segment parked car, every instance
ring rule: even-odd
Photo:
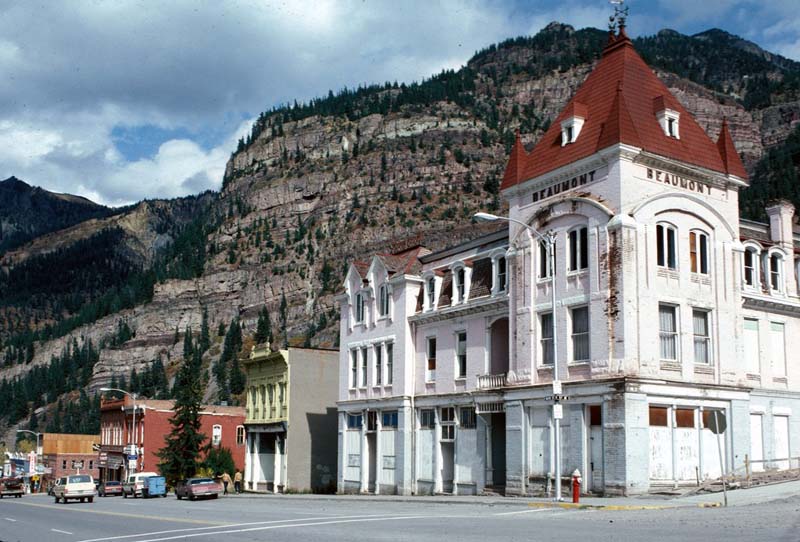
[[[131,496],[135,498],[142,495],[142,491],[144,486],[144,479],[145,479],[151,476],[158,476],[158,473],[154,472],[141,472],[129,475],[128,479],[122,485],[124,498]]]
[[[142,491],[143,498],[154,497],[166,497],[166,482],[164,476],[151,476],[144,479],[144,485]]]
[[[100,484],[98,491],[98,496],[103,497],[118,495],[122,495],[122,482],[118,481],[105,481]]]
[[[222,491],[222,485],[209,478],[190,478],[177,483],[175,490],[176,497],[179,500],[185,497],[190,500],[194,500],[201,497],[205,497],[215,499],[219,496]]]
[[[84,474],[82,475],[72,475],[61,477],[59,481],[53,488],[53,495],[57,504],[60,501],[66,504],[69,499],[93,502],[95,494],[94,482],[91,475]]]
[[[16,498],[20,498],[24,493],[23,479],[16,477],[6,477],[4,478],[0,478],[0,500],[5,496],[13,496]]]

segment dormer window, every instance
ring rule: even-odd
[[[654,110],[659,123],[666,136],[677,139],[680,139],[679,123],[680,113],[677,111],[668,107],[665,98],[662,96],[658,96],[654,101]]]
[[[770,254],[768,261],[768,272],[770,289],[774,292],[783,292],[783,259],[782,255],[776,252]]]
[[[576,102],[572,102],[568,107],[566,111],[568,116],[561,122],[562,136],[561,145],[564,146],[575,142],[578,138],[587,116],[587,108],[583,104]]]
[[[386,317],[389,312],[389,290],[387,284],[382,284],[379,290],[378,311],[380,317]]]
[[[355,297],[354,308],[355,315],[354,313],[356,323],[363,323],[364,319],[364,297],[362,293],[357,293]]]
[[[435,288],[436,284],[435,277],[429,277],[425,282],[425,291],[427,310],[434,310],[436,302],[435,293]]]
[[[505,292],[507,285],[507,280],[506,257],[499,257],[496,261],[496,292]]]
[[[760,257],[759,250],[754,247],[746,247],[744,254],[744,281],[746,286],[751,287],[756,287],[759,283],[759,267],[758,262]]]
[[[456,284],[456,303],[463,303],[466,299],[466,273],[464,268],[461,267],[456,270],[455,274]]]

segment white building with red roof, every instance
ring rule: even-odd
[[[723,414],[728,424],[721,443],[725,471],[744,471],[747,457],[752,469],[787,468],[787,458],[800,456],[800,367],[788,353],[800,349],[800,301],[797,280],[800,235],[791,203],[778,202],[766,209],[770,224],[739,220],[739,193],[749,182],[724,118],[714,141],[640,58],[622,26],[610,38],[596,67],[530,153],[517,137],[503,180],[502,193],[509,203],[508,232],[435,254],[413,253],[404,267],[395,256],[376,255],[370,265],[352,265],[342,297],[339,491],[479,493],[492,486],[514,495],[551,489],[558,440],[564,481],[577,468],[584,476],[584,490],[610,494],[633,494],[720,476],[717,441],[708,426],[715,413]],[[374,363],[385,363],[387,344],[392,344],[394,382],[376,381]],[[555,373],[563,389],[558,439],[553,404]],[[548,244],[530,230],[555,238],[555,268],[549,266]]]

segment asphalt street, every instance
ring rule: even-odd
[[[27,495],[21,499],[0,499],[0,542],[23,542],[163,542],[176,540],[213,541],[368,541],[455,540],[459,542],[495,540],[543,541],[632,540],[692,542],[769,540],[773,542],[800,542],[800,495],[768,502],[728,508],[684,508],[637,510],[582,510],[530,507],[525,499],[502,499],[502,503],[475,500],[453,503],[438,502],[422,497],[408,501],[371,499],[366,497],[240,496],[193,502],[176,500],[174,496],[149,500],[113,498],[96,499],[94,503],[55,504],[51,497]]]

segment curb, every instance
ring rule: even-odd
[[[588,504],[555,502],[534,502],[527,505],[532,508],[557,508],[566,509],[589,510],[624,511],[651,510],[659,510],[683,508],[714,508],[721,507],[722,503],[718,502],[706,503],[701,503],[694,505],[621,505]]]

